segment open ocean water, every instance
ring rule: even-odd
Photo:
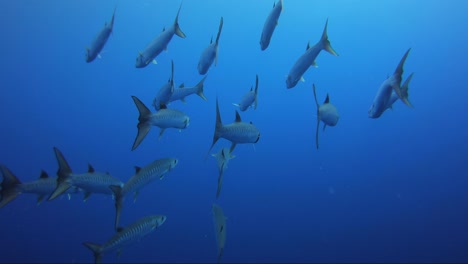
[[[158,214],[168,216],[166,222],[141,240],[123,249],[120,259],[114,252],[103,254],[103,262],[217,262],[218,256],[212,206],[218,203],[226,217],[226,242],[221,262],[355,262],[468,262],[468,147],[467,82],[468,1],[460,0],[380,0],[341,0],[319,1],[284,0],[282,12],[268,48],[262,52],[259,42],[264,23],[273,6],[273,1],[183,0],[178,21],[187,38],[174,36],[164,52],[145,68],[135,68],[135,59],[156,36],[172,25],[181,2],[156,0],[120,1],[0,0],[0,29],[2,57],[0,61],[0,164],[7,167],[23,183],[37,180],[42,169],[55,178],[58,166],[52,147],[60,148],[74,173],[85,173],[89,162],[98,172],[107,172],[125,182],[135,173],[134,165],[142,167],[157,159],[173,156],[179,163],[166,175],[142,188],[135,203],[131,194],[125,199],[120,223],[124,227],[147,215]],[[0,263],[93,263],[93,254],[82,242],[102,244],[114,235],[115,208],[112,195],[92,194],[85,203],[81,192],[37,204],[37,195],[23,193],[0,210]],[[186,98],[186,103],[173,102],[167,108],[180,110],[190,117],[190,126],[181,130],[169,128],[158,141],[159,128],[153,127],[137,149],[130,151],[137,133],[138,111],[130,96],[137,96],[153,112],[152,102],[158,90],[170,77],[173,60],[175,85],[195,86],[203,77],[196,69],[201,53],[216,36],[221,15],[225,21],[219,41],[218,64],[210,68],[204,86],[205,102],[195,94]],[[224,174],[221,195],[216,199],[219,172],[214,157],[204,158],[212,142],[215,123],[217,97],[223,124],[234,122],[235,105],[255,83],[256,73],[259,77],[258,108],[239,113],[243,122],[252,122],[262,134],[257,144],[238,144]],[[369,118],[368,111],[382,82],[393,73],[403,55],[410,47],[410,52],[404,66],[403,81],[414,71],[409,87],[410,108],[398,100],[377,119]],[[327,18],[329,39],[338,56],[322,51],[316,60],[318,68],[310,67],[303,76],[305,80],[291,89],[286,88],[286,77],[297,59],[320,39]],[[327,94],[340,113],[339,121],[335,127],[320,128],[320,150],[315,145],[317,111],[311,84],[316,84],[318,101],[321,105]],[[98,59],[85,63],[86,49],[111,16],[116,6],[114,28]],[[225,139],[219,139],[210,155],[231,144]]]

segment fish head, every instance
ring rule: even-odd
[[[136,59],[136,62],[135,67],[138,68],[142,68],[147,66],[148,64],[148,63],[145,59],[143,55],[144,54],[139,53]]]
[[[260,41],[260,46],[262,51],[266,50],[269,45],[270,41],[270,39],[266,38],[262,32],[262,35]]]
[[[168,218],[164,215],[156,215],[152,217],[152,228],[154,229],[162,225],[166,220]]]
[[[257,143],[259,141],[260,137],[260,133],[259,131],[256,139],[254,143]]]
[[[91,52],[89,48],[86,48],[86,52],[85,57],[86,62],[88,63],[93,61],[93,59],[90,52]]]
[[[377,111],[377,106],[376,108],[375,104],[374,102],[370,108],[369,107],[368,114],[369,118],[375,118],[373,119],[380,117],[381,113],[380,115],[379,111]]]
[[[286,85],[288,89],[293,88],[295,85],[296,87],[296,85],[299,80],[300,79],[296,79],[294,78],[290,75],[288,75],[286,81]]]
[[[171,160],[169,165],[170,167],[170,169],[172,169],[177,166],[178,162],[178,159],[175,159],[175,158]]]

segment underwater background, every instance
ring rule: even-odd
[[[2,57],[0,69],[0,163],[5,165],[23,182],[37,180],[42,168],[52,176],[58,170],[52,147],[57,147],[63,152],[74,172],[86,172],[88,162],[98,171],[108,172],[126,182],[134,173],[134,166],[143,166],[158,158],[175,157],[180,163],[163,179],[143,188],[135,203],[127,198],[120,223],[127,225],[146,215],[165,214],[167,222],[138,243],[123,250],[119,262],[217,262],[217,252],[211,207],[214,202],[222,206],[227,219],[227,239],[222,262],[468,262],[468,174],[467,55],[468,2],[461,0],[388,0],[284,1],[284,8],[268,49],[261,52],[259,42],[262,27],[274,1],[184,0],[178,22],[187,38],[174,37],[165,52],[157,57],[158,64],[141,69],[135,68],[135,57],[162,29],[173,23],[180,1],[101,1],[19,0],[0,2],[0,28]],[[94,194],[84,203],[80,194],[36,205],[35,195],[23,194],[0,210],[0,262],[93,262],[92,253],[81,244],[86,241],[103,243],[112,236],[115,211],[112,197]],[[170,62],[174,60],[176,85],[194,86],[202,77],[197,73],[197,63],[202,51],[216,35],[221,15],[225,22],[220,40],[218,65],[210,69],[205,84],[206,102],[195,96],[187,97],[187,103],[176,102],[170,105],[190,116],[190,126],[184,130],[168,129],[158,141],[158,128],[154,126],[137,150],[130,151],[135,136],[138,112],[131,98],[133,94],[149,105],[160,86],[170,77]],[[218,96],[223,124],[233,122],[236,108],[232,105],[254,84],[256,73],[259,77],[259,108],[240,113],[244,122],[252,122],[261,130],[259,143],[238,145],[224,175],[223,189],[219,199],[215,198],[218,172],[215,159],[205,156],[211,144],[215,121],[215,101]],[[378,119],[369,119],[367,112],[380,85],[395,68],[407,48],[413,48],[405,64],[405,76],[414,71],[409,93],[414,109],[398,101]],[[339,57],[323,52],[317,58],[318,69],[311,67],[294,89],[286,89],[285,76],[310,41],[311,45],[319,40],[328,17],[328,37]],[[320,134],[320,150],[315,149],[316,108],[311,83],[317,85],[317,97],[321,104],[327,94],[340,113],[340,123]],[[85,48],[109,19],[117,4],[114,29],[100,58],[91,63],[85,63]],[[220,139],[211,153],[230,145],[227,140]],[[118,261],[114,252],[103,256],[104,263]]]

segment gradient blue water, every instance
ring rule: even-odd
[[[283,12],[269,48],[262,53],[259,46],[260,33],[273,1],[184,1],[179,22],[187,38],[174,37],[167,50],[157,58],[158,64],[140,70],[134,67],[135,57],[163,28],[173,22],[180,1],[118,1],[114,31],[100,59],[90,64],[85,63],[85,48],[112,14],[115,1],[0,1],[0,29],[1,37],[0,83],[1,163],[6,165],[23,181],[36,180],[42,168],[54,175],[57,169],[52,147],[60,148],[75,172],[84,172],[89,161],[98,171],[107,171],[124,180],[132,176],[134,165],[142,166],[160,157],[177,157],[181,162],[166,178],[143,189],[136,203],[125,201],[121,224],[128,224],[148,214],[165,214],[169,218],[160,229],[122,253],[121,262],[215,262],[217,254],[210,206],[215,200],[217,172],[215,159],[203,160],[212,140],[215,115],[215,96],[219,97],[222,119],[227,123],[234,120],[234,103],[254,84],[256,73],[260,76],[259,109],[241,114],[244,121],[254,121],[262,132],[262,138],[254,148],[250,145],[238,146],[224,178],[224,186],[219,201],[227,217],[227,240],[223,262],[467,262],[468,216],[467,145],[466,82],[467,5],[465,1],[357,1],[285,1]],[[92,254],[80,243],[87,241],[102,243],[113,234],[114,207],[111,198],[97,195],[82,203],[81,195],[36,205],[34,196],[24,194],[0,211],[0,262],[92,262]],[[209,71],[205,85],[206,103],[197,97],[188,97],[187,104],[175,103],[173,107],[185,112],[191,117],[191,126],[181,132],[169,129],[159,142],[154,128],[136,151],[130,151],[136,133],[137,111],[130,97],[136,95],[149,105],[158,88],[170,77],[170,60],[175,61],[175,82],[193,86],[200,80],[196,67],[200,54],[217,31],[220,16],[224,16],[224,27],[220,42],[219,65]],[[410,88],[410,99],[416,108],[411,109],[399,102],[378,120],[368,119],[367,111],[381,82],[392,72],[408,47],[412,49],[405,66],[405,75],[415,72]],[[285,86],[285,76],[294,62],[304,51],[308,41],[314,43],[319,39],[327,17],[329,21],[329,38],[339,57],[323,53],[317,58],[318,68],[312,68],[303,76],[307,81],[288,91]],[[321,134],[321,150],[315,150],[315,107],[311,86],[314,81],[321,102],[327,93],[342,115],[339,124]],[[116,261],[116,255],[104,256],[104,261]],[[214,151],[229,143],[221,139]]]

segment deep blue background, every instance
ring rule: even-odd
[[[88,161],[99,171],[108,171],[124,181],[133,176],[133,165],[143,166],[157,158],[176,157],[181,162],[166,178],[142,189],[135,205],[129,198],[125,203],[121,224],[128,224],[148,214],[165,214],[169,218],[161,228],[135,245],[123,251],[121,262],[215,262],[217,254],[211,212],[212,202],[220,203],[227,217],[227,240],[223,262],[468,262],[468,205],[467,201],[468,123],[466,112],[467,10],[468,4],[465,0],[365,1],[286,1],[269,49],[261,53],[259,41],[264,21],[271,9],[272,1],[244,1],[185,0],[178,21],[187,38],[174,37],[167,50],[157,58],[158,63],[139,70],[134,67],[136,55],[163,29],[173,22],[180,1],[119,1],[114,29],[101,58],[90,64],[85,63],[85,48],[112,14],[115,1],[0,1],[0,87],[0,162],[8,167],[23,181],[36,180],[42,168],[54,175],[57,169],[52,147],[60,148],[75,172],[85,172]],[[80,243],[87,241],[102,243],[113,235],[114,208],[112,198],[96,194],[83,204],[81,195],[36,205],[34,196],[24,194],[0,211],[0,262],[92,262],[92,254]],[[196,69],[201,52],[216,35],[220,16],[224,16],[224,26],[220,41],[219,64],[210,70],[205,85],[206,103],[196,96],[187,98],[187,105],[177,102],[170,106],[186,112],[191,118],[190,126],[181,132],[169,129],[158,142],[158,129],[154,128],[136,151],[130,151],[135,136],[138,113],[130,97],[135,94],[149,106],[157,90],[170,77],[170,60],[175,61],[175,82],[193,86],[201,79]],[[215,117],[215,97],[219,97],[223,123],[230,123],[234,118],[234,105],[255,81],[255,73],[260,77],[259,108],[241,114],[244,121],[252,121],[262,131],[262,138],[255,146],[239,145],[225,175],[222,196],[216,202],[217,167],[213,158],[203,161],[212,139]],[[393,72],[403,54],[410,46],[412,50],[405,65],[405,77],[415,72],[410,88],[411,109],[399,102],[378,120],[368,119],[367,111],[381,82]],[[318,68],[311,68],[294,90],[286,90],[285,77],[293,63],[304,51],[309,40],[313,45],[320,37],[327,17],[329,38],[339,57],[324,52],[317,58]],[[315,105],[311,88],[312,82],[317,85],[319,102],[328,94],[342,115],[338,125],[321,133],[321,150],[315,150]],[[220,139],[213,152],[230,144]],[[104,261],[116,261],[115,253],[104,256]]]

